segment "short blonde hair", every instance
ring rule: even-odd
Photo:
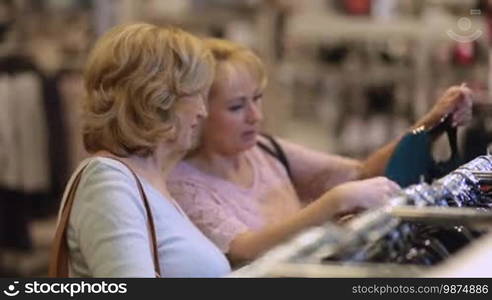
[[[165,28],[147,24],[119,25],[101,37],[90,54],[84,76],[87,95],[84,107],[84,118],[83,139],[86,149],[90,152],[106,150],[123,157],[131,155],[147,156],[153,153],[159,141],[175,138],[177,131],[177,123],[173,108],[176,102],[182,97],[204,92],[210,88],[214,74],[214,62],[210,52],[204,46],[202,41],[188,33],[176,28]]]
[[[251,50],[239,44],[227,40],[212,38],[205,39],[205,44],[212,54],[216,62],[216,73],[222,63],[226,63],[239,64],[245,67],[253,76],[257,81],[261,89],[265,88],[268,81],[264,65],[260,58]]]

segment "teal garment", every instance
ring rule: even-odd
[[[410,185],[420,183],[422,178],[429,183],[433,180],[444,176],[458,167],[463,163],[458,152],[456,132],[456,129],[449,126],[444,128],[447,132],[452,154],[450,159],[445,162],[435,162],[432,156],[431,148],[433,137],[437,132],[434,130],[411,132],[404,136],[397,146],[387,165],[385,172],[385,176],[399,184],[402,188]]]
[[[388,164],[385,172],[385,176],[399,184],[400,186],[405,187],[420,182],[421,176],[426,176],[430,168],[434,162],[430,154],[431,142],[429,136],[425,131],[419,134],[410,133],[403,137],[397,146]]]

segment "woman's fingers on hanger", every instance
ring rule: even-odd
[[[472,116],[472,109],[473,105],[472,94],[471,90],[466,87],[462,88],[461,97],[456,102],[456,106],[453,113],[453,127],[466,125],[471,122]]]
[[[393,196],[396,193],[401,190],[401,187],[395,182],[391,180],[386,177],[376,177],[375,180],[374,184],[379,185],[384,188],[386,196],[391,197],[389,196]]]
[[[471,111],[463,110],[464,111],[459,111],[454,113],[453,116],[453,126],[463,126],[469,124],[472,120],[472,113]]]
[[[454,103],[457,99],[461,97],[461,94],[464,92],[458,87],[451,87],[446,91],[441,99],[442,99],[441,101]]]
[[[455,109],[453,113],[453,117],[459,117],[463,115],[470,114],[472,113],[472,108],[466,105],[460,105]]]
[[[397,183],[393,181],[390,182],[393,184],[394,188],[394,190],[398,192],[402,190],[402,187]]]
[[[467,87],[454,86],[449,88],[439,100],[436,106],[441,107],[440,112],[443,115],[454,111],[458,108],[465,104],[468,100],[466,99],[469,92]]]
[[[471,110],[473,106],[473,91],[470,89],[466,87],[465,87],[461,89],[461,93],[462,97],[461,96],[461,101],[459,101],[459,107],[461,108],[465,108]]]
[[[459,101],[463,94],[462,89],[458,86],[454,86],[447,89],[437,101],[429,112],[425,115],[423,119],[426,127],[432,127],[439,123],[442,117],[447,115],[455,111]]]
[[[401,187],[395,182],[389,179],[387,179],[387,182],[390,188],[391,188],[391,192],[397,192],[401,190]]]
[[[466,87],[462,88],[461,87],[461,91],[463,98],[464,101],[463,102],[470,106],[474,105],[473,104],[473,91],[470,89]]]
[[[349,207],[360,207],[369,208],[376,207],[387,204],[390,198],[394,196],[401,188],[394,182],[385,177],[380,176],[368,179],[346,183],[334,188],[332,192],[336,190],[339,195],[340,199],[344,199],[343,203],[350,203]]]

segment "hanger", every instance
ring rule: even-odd
[[[428,130],[428,132],[432,137],[436,137],[444,132],[446,132],[448,136],[449,142],[452,152],[452,157],[458,156],[457,133],[457,128],[452,126],[452,114],[448,114],[443,116],[437,124]]]

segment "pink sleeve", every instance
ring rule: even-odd
[[[361,164],[356,160],[343,157],[336,155],[328,154],[313,150],[303,146],[283,140],[279,139],[279,142],[285,153],[290,166],[295,187],[300,197],[303,201],[308,201],[313,200],[319,197],[326,191],[341,183],[348,181],[357,179]]]
[[[224,253],[228,253],[231,241],[239,234],[248,230],[247,226],[240,221],[219,204],[219,200],[214,192],[202,186],[190,182],[180,181],[172,181],[167,184],[171,194],[193,223]]]

